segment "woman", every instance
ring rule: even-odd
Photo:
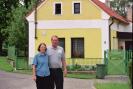
[[[48,63],[48,55],[46,53],[47,47],[46,49],[46,44],[45,43],[41,43],[38,47],[38,51],[39,53],[35,55],[33,63],[33,79],[36,83],[36,85],[37,89],[50,89],[50,78],[49,80],[50,73]]]

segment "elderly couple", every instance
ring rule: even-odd
[[[67,73],[65,58],[65,56],[64,51],[62,47],[58,46],[59,40],[58,41],[58,36],[55,36],[55,35],[51,37],[52,46],[51,44],[51,46],[47,48],[45,43],[41,43],[38,48],[39,53],[35,55],[33,62],[33,79],[36,83],[36,85],[37,89],[55,89],[56,86],[56,89],[63,89],[63,85],[64,75],[68,74]],[[64,74],[63,72],[64,70]]]

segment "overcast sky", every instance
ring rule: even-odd
[[[105,0],[101,0],[99,1],[105,2]]]

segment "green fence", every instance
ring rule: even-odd
[[[13,67],[15,67],[17,69],[28,69],[28,57],[25,57],[24,51],[19,50],[14,47],[16,46],[9,46],[8,49],[8,60],[11,62],[13,62]]]
[[[15,60],[16,58],[16,50],[15,46],[9,46],[8,49],[8,58],[12,60]]]
[[[16,68],[17,70],[24,69],[28,69],[28,58],[26,57],[17,57],[16,60]]]
[[[103,58],[68,58],[66,59],[67,65],[82,65],[80,66],[88,65],[92,65],[101,64],[105,61],[104,60]]]
[[[113,50],[109,51],[105,51],[105,64],[107,68],[107,74],[112,75],[127,75],[128,71],[128,64],[129,62],[132,58],[132,51],[128,51],[116,50]]]

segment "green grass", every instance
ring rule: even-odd
[[[32,70],[16,70],[12,72],[14,72],[14,73],[27,74],[31,75],[32,74]]]
[[[97,75],[93,74],[78,74],[74,73],[76,74],[72,73],[74,74],[67,74],[67,76],[65,77],[70,78],[83,79],[92,79],[97,78],[95,76]],[[27,74],[31,75],[32,74],[32,70],[17,70],[12,72],[16,73]]]
[[[0,57],[0,70],[6,71],[10,72],[13,71],[13,67],[8,63],[6,57]]]
[[[67,76],[65,77],[71,78],[84,79],[92,79],[96,78],[96,75],[94,74],[78,74],[74,73],[76,74],[73,73],[71,74],[67,74]]]
[[[96,89],[130,89],[130,87],[128,83],[96,83],[95,85]]]

